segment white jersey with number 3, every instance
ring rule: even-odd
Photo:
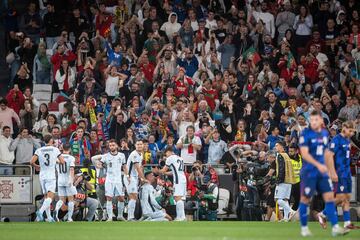
[[[175,155],[172,155],[167,158],[165,163],[167,167],[169,167],[172,172],[173,176],[174,184],[186,183],[186,177],[184,172],[185,168],[183,159],[179,156],[174,154]]]
[[[51,180],[56,179],[55,168],[56,170],[56,163],[58,159],[58,158],[61,154],[60,150],[58,148],[51,146],[45,146],[40,148],[39,148],[35,151],[35,155],[39,157],[38,158],[40,166],[40,171],[39,178],[45,180]]]
[[[126,159],[124,154],[119,152],[118,153],[114,155],[109,152],[109,153],[103,155],[100,161],[105,164],[106,164],[106,171],[107,169],[106,177],[106,181],[114,183],[121,183],[122,181],[122,172],[121,174],[122,165],[126,163]]]
[[[72,156],[68,154],[64,154],[62,155],[65,161],[65,163],[63,164],[57,163],[56,166],[57,171],[58,175],[58,186],[69,186],[70,184],[70,169],[71,167],[75,167],[75,158]]]

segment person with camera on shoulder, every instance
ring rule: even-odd
[[[83,213],[78,209],[87,207],[88,209],[87,213],[84,220],[89,221],[93,221],[98,204],[99,204],[97,199],[88,196],[87,191],[92,191],[93,187],[91,183],[90,184],[91,178],[88,173],[84,173],[79,169],[75,171],[74,187],[75,186],[77,191],[77,195],[75,195],[75,209],[77,209],[74,213],[76,217],[72,219],[81,219],[82,221],[83,217],[78,215]]]

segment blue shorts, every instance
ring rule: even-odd
[[[322,176],[321,175],[314,177],[310,177],[302,176],[300,185],[301,187],[301,195],[306,196],[304,197],[310,198],[316,193],[321,194],[334,191],[333,190],[333,185],[331,179],[327,176]]]
[[[339,178],[337,183],[334,183],[335,188],[334,188],[336,192],[334,193],[339,194],[350,194],[352,191],[352,181],[351,177],[349,178]]]

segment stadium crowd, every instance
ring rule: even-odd
[[[6,33],[7,61],[10,69],[9,92],[0,99],[0,174],[13,174],[12,164],[28,165],[35,150],[44,144],[43,139],[51,134],[57,147],[62,150],[62,145],[70,142],[70,154],[76,158],[75,164],[91,175],[96,166],[90,159],[109,150],[109,139],[114,139],[127,158],[134,149],[138,139],[144,143],[142,164],[162,165],[165,149],[172,147],[174,152],[182,157],[188,170],[188,194],[193,196],[197,194],[196,176],[201,175],[208,182],[219,184],[215,169],[220,166],[228,173],[234,173],[234,180],[241,185],[236,175],[245,170],[238,166],[241,161],[269,161],[279,149],[288,153],[297,169],[302,168],[298,149],[300,132],[307,127],[310,113],[314,110],[321,112],[332,138],[340,132],[343,121],[352,121],[357,131],[352,138],[352,158],[358,165],[360,142],[360,6],[357,0],[245,0],[146,0],[60,1],[40,0],[30,1],[25,12],[20,12],[9,0],[4,19]],[[34,84],[51,84],[53,96],[50,103],[40,103],[33,95]],[[27,173],[28,168],[16,168],[14,174]],[[100,177],[92,182],[93,186],[104,184]],[[294,192],[295,198],[299,201],[299,193]],[[97,194],[94,187],[89,194]],[[212,219],[211,212],[206,218]]]

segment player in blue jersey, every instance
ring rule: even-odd
[[[340,134],[336,135],[333,139],[330,144],[330,150],[331,162],[335,164],[334,170],[336,171],[330,173],[331,180],[333,181],[335,188],[334,188],[336,195],[335,199],[335,203],[342,206],[343,212],[344,224],[344,228],[351,229],[358,228],[352,224],[351,224],[349,211],[350,207],[350,201],[352,189],[351,173],[350,168],[350,139],[353,135],[355,131],[353,123],[351,121],[347,121],[342,124],[342,129]],[[318,219],[322,227],[326,229],[326,211],[324,210],[323,212],[318,214]]]
[[[310,127],[303,130],[301,134],[299,142],[300,144],[300,150],[303,160],[304,158],[303,166],[301,170],[301,197],[299,211],[301,226],[301,236],[306,237],[312,235],[307,225],[308,217],[307,211],[309,202],[315,191],[320,194],[322,194],[324,200],[327,217],[331,222],[332,226],[332,235],[335,236],[347,234],[348,230],[341,228],[338,224],[338,218],[335,212],[335,205],[331,179],[329,177],[328,173],[334,171],[333,164],[330,164],[331,157],[330,152],[328,149],[328,141],[329,137],[327,131],[323,129],[324,122],[320,112],[315,111],[310,114]]]

